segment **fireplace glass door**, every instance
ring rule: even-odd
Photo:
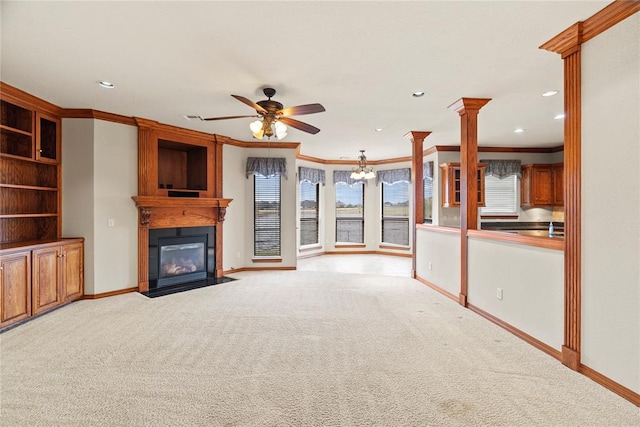
[[[158,286],[164,286],[204,279],[207,278],[207,235],[200,235],[198,236],[183,236],[158,239],[159,262],[158,265]]]

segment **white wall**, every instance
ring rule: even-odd
[[[94,295],[137,286],[137,212],[130,196],[137,195],[137,127],[91,119],[63,119],[62,127],[63,159],[63,236],[85,236],[85,294]],[[113,219],[114,227],[107,227],[107,219]]]
[[[95,256],[94,252],[95,240],[93,223],[94,225],[94,146],[93,142],[94,134],[94,120],[80,119],[62,119],[62,233],[63,237],[85,237],[84,253],[85,293],[94,294],[94,281],[95,271],[94,260]]]
[[[131,197],[138,194],[137,178],[138,174],[138,127],[97,120],[94,126],[94,188],[95,284],[94,291],[98,294],[138,286],[137,258],[138,254],[138,216],[136,207]],[[114,227],[108,227],[108,219],[113,219]]]
[[[420,278],[424,279],[448,292],[452,294],[457,298],[460,293],[461,265],[461,253],[460,232],[445,233],[428,230],[429,226],[425,226],[417,229],[416,258],[416,275]],[[428,267],[431,262],[431,268]]]
[[[237,269],[246,265],[245,255],[252,248],[245,248],[245,233],[254,229],[252,227],[247,229],[245,223],[245,210],[251,210],[252,204],[252,197],[245,195],[245,174],[246,158],[243,148],[225,144],[223,148],[223,197],[233,199],[227,210],[223,227],[223,270]]]
[[[280,148],[236,148],[226,145],[223,150],[224,168],[223,197],[235,199],[230,206],[235,206],[234,210],[228,209],[225,219],[223,239],[223,259],[224,269],[245,267],[260,268],[272,268],[295,267],[297,263],[297,232],[296,225],[297,206],[296,149]],[[246,178],[246,161],[247,157],[285,157],[287,166],[287,178],[281,177],[281,262],[273,263],[253,263],[253,229],[254,225],[253,198],[253,177]],[[231,222],[227,223],[232,215],[242,217],[242,226],[238,223],[235,217]],[[240,251],[240,258],[236,255]]]
[[[470,236],[468,240],[468,303],[473,305],[487,312],[559,351],[563,343],[564,320],[564,251],[485,239]],[[497,288],[502,289],[502,300],[497,298]]]
[[[637,169],[640,164],[640,12],[636,14],[582,45],[582,310],[581,363],[640,394],[640,174]]]

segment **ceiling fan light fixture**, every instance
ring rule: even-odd
[[[250,129],[254,134],[259,132],[262,131],[263,125],[263,121],[261,120],[257,120],[255,121],[250,123],[250,126],[249,124]]]
[[[275,133],[277,139],[280,140],[286,137],[287,135],[287,126],[282,123],[278,121],[276,121],[274,125],[273,124]]]

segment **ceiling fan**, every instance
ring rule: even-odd
[[[271,99],[275,95],[276,90],[272,88],[264,88],[263,93],[268,99],[256,102],[254,102],[242,96],[236,95],[231,95],[232,97],[255,109],[258,115],[227,116],[223,117],[200,118],[205,121],[223,120],[230,119],[253,117],[260,118],[249,125],[254,137],[261,140],[265,135],[269,138],[275,134],[277,139],[283,139],[286,135],[286,125],[311,134],[316,134],[321,130],[311,125],[289,117],[290,116],[317,113],[325,111],[324,107],[318,103],[301,105],[287,108],[283,108],[283,104]]]

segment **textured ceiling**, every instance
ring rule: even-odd
[[[0,76],[3,81],[64,108],[86,108],[155,120],[163,123],[250,141],[249,118],[210,122],[184,119],[184,114],[208,117],[253,114],[254,110],[229,95],[241,95],[254,101],[263,100],[262,87],[270,86],[278,90],[274,99],[288,106],[318,102],[325,106],[327,112],[293,117],[322,129],[314,136],[291,128],[285,142],[301,142],[301,154],[325,159],[356,158],[362,148],[370,160],[409,156],[411,144],[402,136],[409,131],[432,131],[424,146],[459,144],[460,122],[458,115],[447,107],[461,97],[480,97],[493,99],[479,113],[479,144],[486,146],[561,146],[563,123],[553,117],[562,112],[563,96],[541,97],[544,90],[562,90],[562,62],[559,56],[538,47],[577,21],[586,19],[609,3],[597,1],[412,1],[408,2],[314,1],[88,2],[1,2],[1,55]],[[110,91],[95,84],[99,80],[110,80],[118,86]],[[423,98],[411,98],[412,91],[426,91]],[[513,132],[518,126],[527,130],[520,135]]]

